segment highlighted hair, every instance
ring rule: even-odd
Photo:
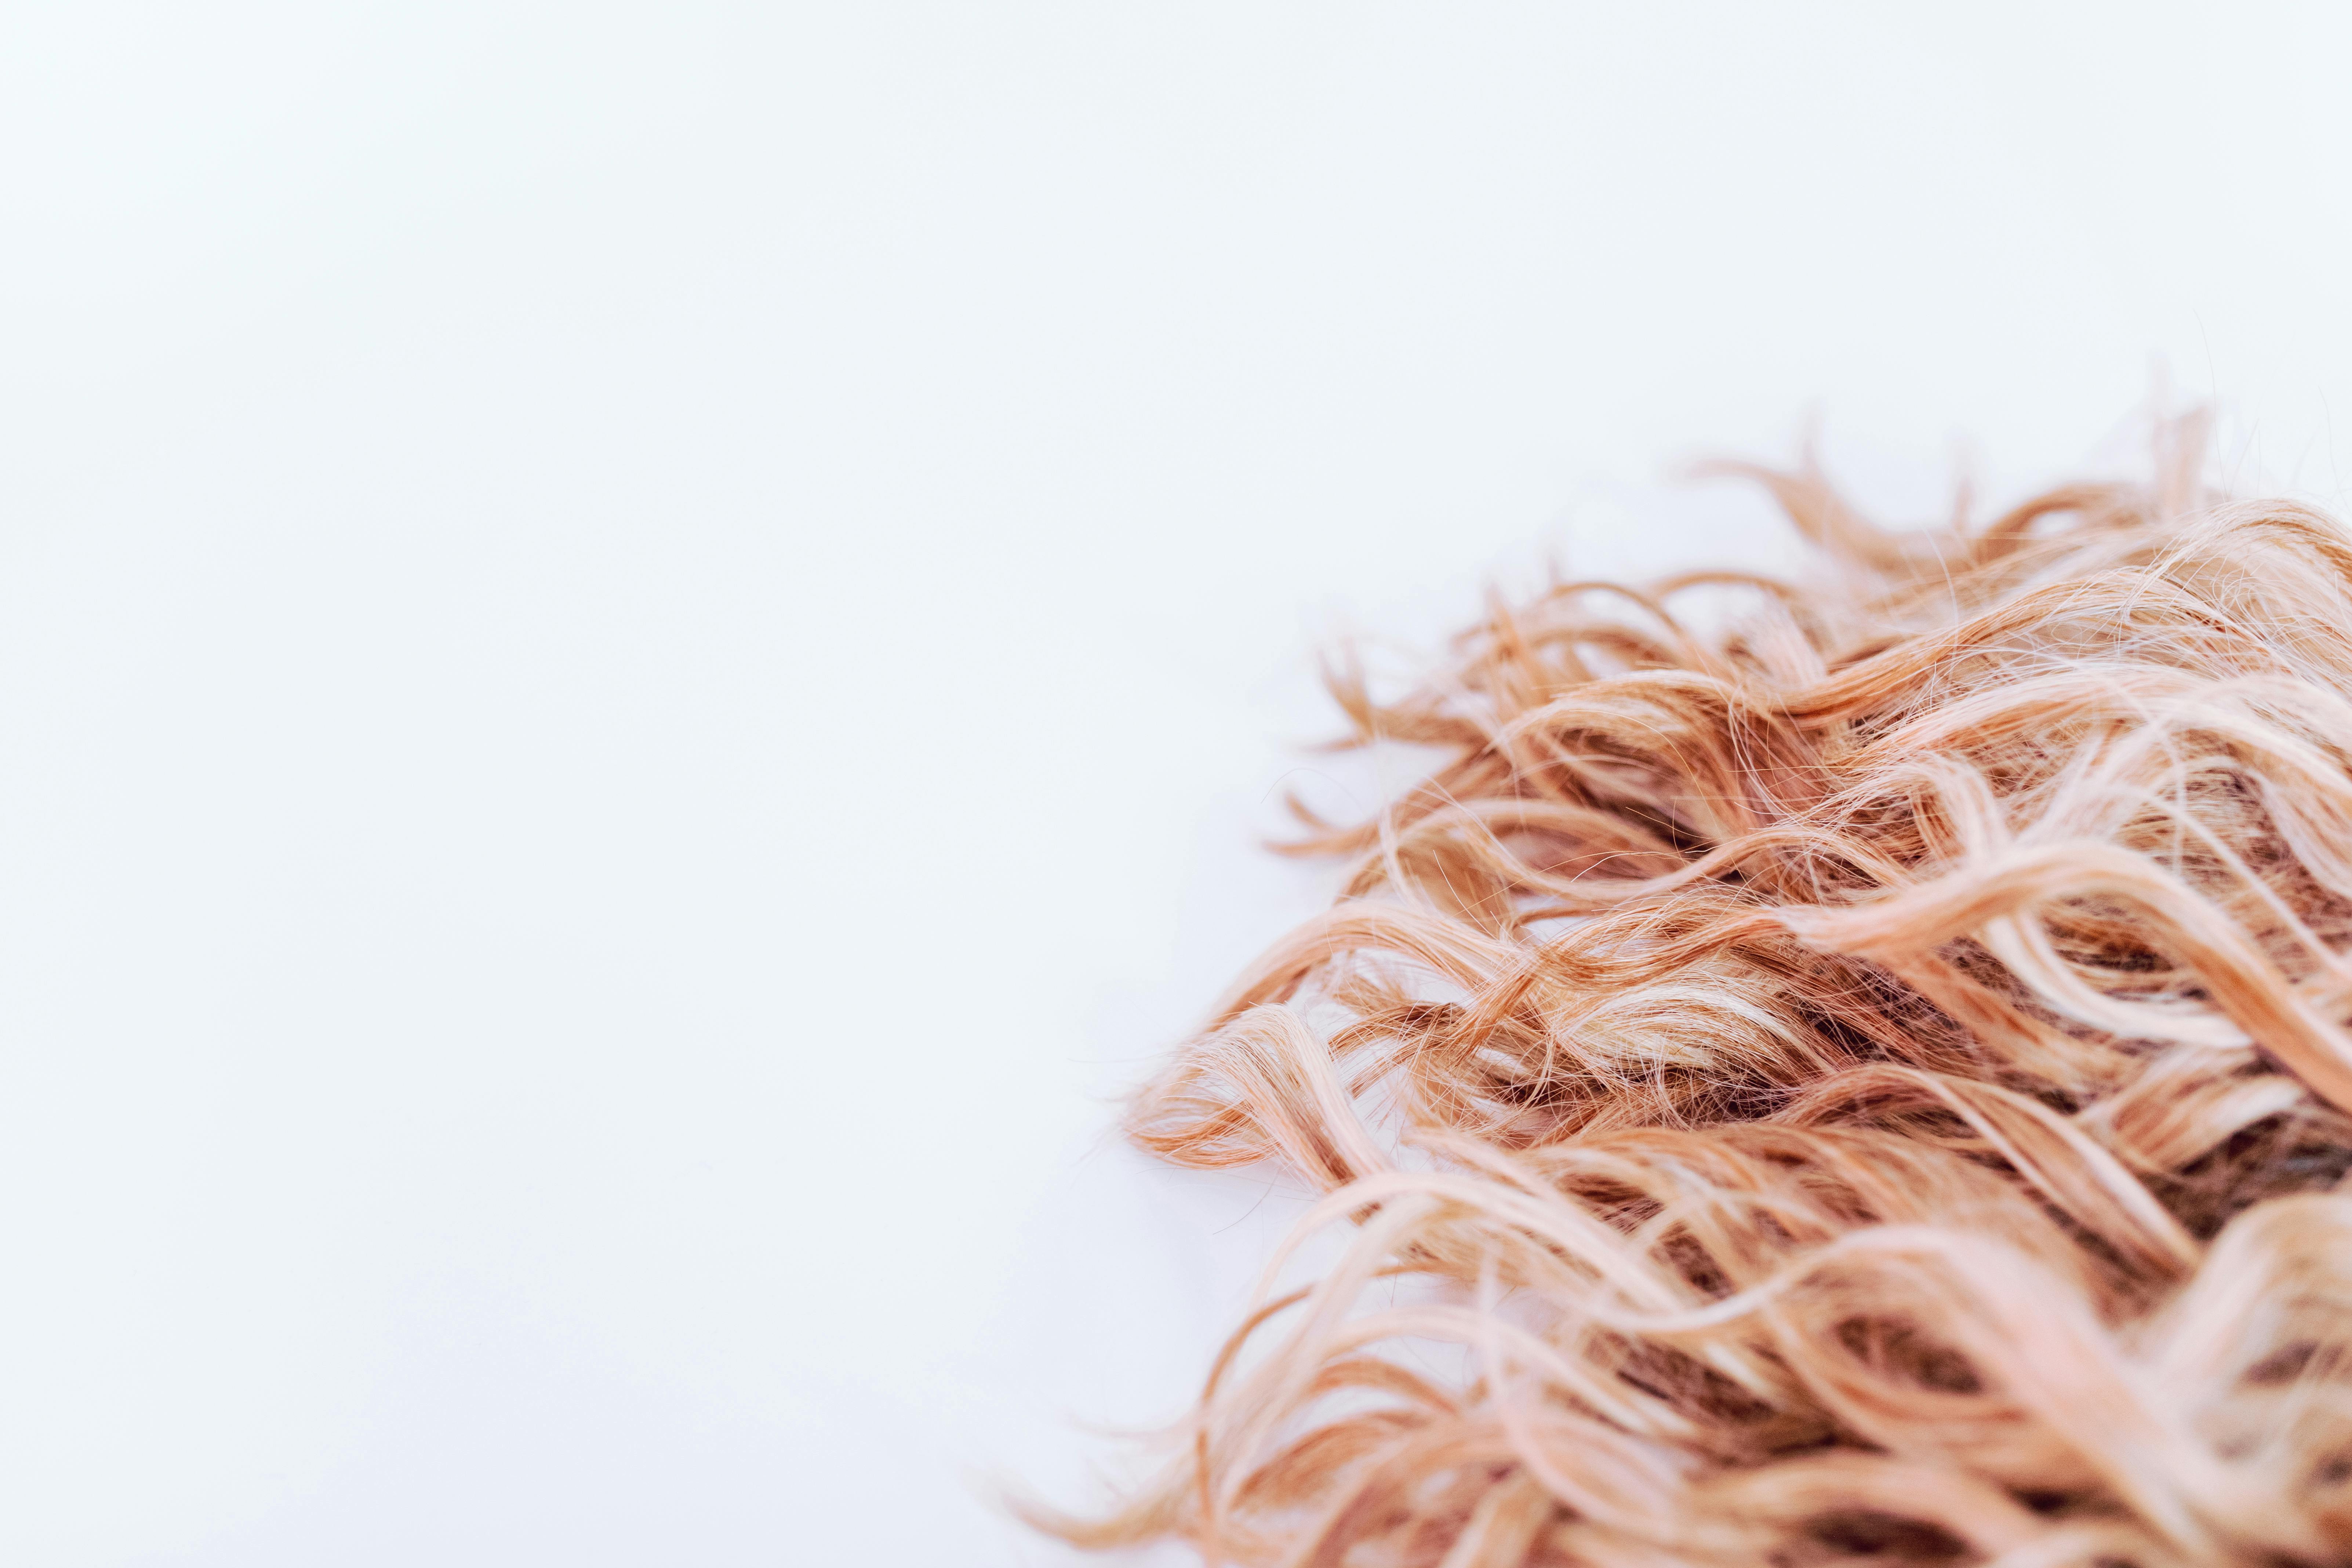
[[[1108,1520],[1044,1521],[1091,1546],[1184,1538],[1211,1563],[1364,1568],[1995,1563],[2012,1568],[2344,1561],[2352,1540],[2352,537],[2299,504],[2226,502],[2198,487],[2200,443],[2184,425],[2160,441],[2158,481],[2060,489],[1983,526],[1882,532],[1811,473],[1759,474],[1823,559],[1806,584],[1698,572],[1637,589],[1575,583],[1488,614],[1438,679],[1391,703],[1334,678],[1356,738],[1442,748],[1444,761],[1366,826],[1317,823],[1301,847],[1358,858],[1341,900],[1267,952],[1131,1108],[1131,1136],[1167,1160],[1202,1167],[1280,1160],[1328,1194],[1307,1223],[1355,1227],[1334,1271],[1252,1316],[1215,1368],[1169,1473]],[[1701,593],[1744,605],[1706,632],[1685,611]],[[1398,1348],[1435,1340],[1462,1347],[1450,1374]]]

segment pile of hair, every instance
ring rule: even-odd
[[[1276,1158],[1328,1193],[1307,1223],[1353,1226],[1342,1261],[1315,1287],[1269,1302],[1237,1332],[1182,1434],[1182,1458],[1112,1518],[1049,1526],[1095,1547],[1182,1538],[1210,1563],[1358,1568],[1884,1563],[2275,1564],[2352,1560],[2352,1197],[2337,1192],[2352,1138],[2352,538],[2297,503],[2226,501],[2202,489],[2194,431],[2173,426],[2151,482],[2059,489],[1984,525],[1887,532],[1858,518],[1814,473],[1758,473],[1822,557],[1804,583],[1706,571],[1633,588],[1571,583],[1488,615],[1440,677],[1392,703],[1334,679],[1358,739],[1441,748],[1445,760],[1366,826],[1316,827],[1302,847],[1358,856],[1343,898],[1265,955],[1131,1110],[1131,1136],[1171,1162],[1218,1168]],[[1692,595],[1743,604],[1696,630]]]

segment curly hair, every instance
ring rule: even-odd
[[[2352,1558],[2352,537],[2301,503],[2231,501],[2204,488],[2198,426],[2164,430],[2154,479],[2056,489],[1986,524],[1886,531],[1860,518],[1817,473],[1752,470],[1817,551],[1804,581],[1696,571],[1640,587],[1575,582],[1490,611],[1419,690],[1377,701],[1353,666],[1330,678],[1354,738],[1439,748],[1443,762],[1364,826],[1310,825],[1300,849],[1357,857],[1341,899],[1265,954],[1131,1107],[1128,1131],[1148,1151],[1193,1167],[1281,1160],[1325,1193],[1305,1225],[1353,1226],[1341,1260],[1318,1285],[1264,1303],[1234,1337],[1181,1434],[1183,1457],[1108,1518],[1040,1521],[1093,1547],[1182,1538],[1212,1563],[1381,1568],[1946,1563],[2273,1564]],[[1451,1376],[1404,1346],[1458,1345]]]

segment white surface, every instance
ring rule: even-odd
[[[1291,742],[1319,731],[1307,650],[1343,624],[1424,636],[1549,547],[1598,570],[1761,542],[1752,500],[1660,487],[1668,460],[1704,448],[1785,457],[1809,407],[1866,500],[1937,506],[1961,437],[2017,479],[2053,478],[2098,452],[2164,357],[2183,393],[2224,396],[2236,468],[2333,495],[2352,434],[2352,338],[2339,9],[1319,5],[30,5],[0,18],[0,1561],[58,1565],[1055,1563],[971,1490],[992,1465],[1076,1501],[1109,1450],[1076,1423],[1150,1424],[1179,1409],[1286,1208],[1255,1182],[1176,1177],[1101,1144],[1106,1101],[1322,883],[1255,853]]]

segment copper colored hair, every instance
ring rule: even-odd
[[[2156,479],[2057,489],[1986,524],[1888,532],[1863,520],[1812,472],[1757,473],[1819,555],[1804,581],[1696,571],[1639,587],[1574,582],[1490,612],[1418,691],[1380,701],[1353,673],[1333,678],[1356,742],[1436,748],[1437,765],[1365,826],[1311,825],[1299,848],[1355,857],[1341,899],[1265,954],[1130,1108],[1130,1136],[1170,1162],[1211,1168],[1276,1160],[1327,1194],[1306,1221],[1351,1237],[1319,1284],[1264,1301],[1217,1363],[1165,1475],[1107,1519],[1042,1521],[1095,1547],[1179,1537],[1212,1563],[1336,1568],[1729,1565],[2318,1563],[2352,1558],[2352,538],[2300,503],[2228,501],[2206,490],[2192,428],[2161,437]]]

